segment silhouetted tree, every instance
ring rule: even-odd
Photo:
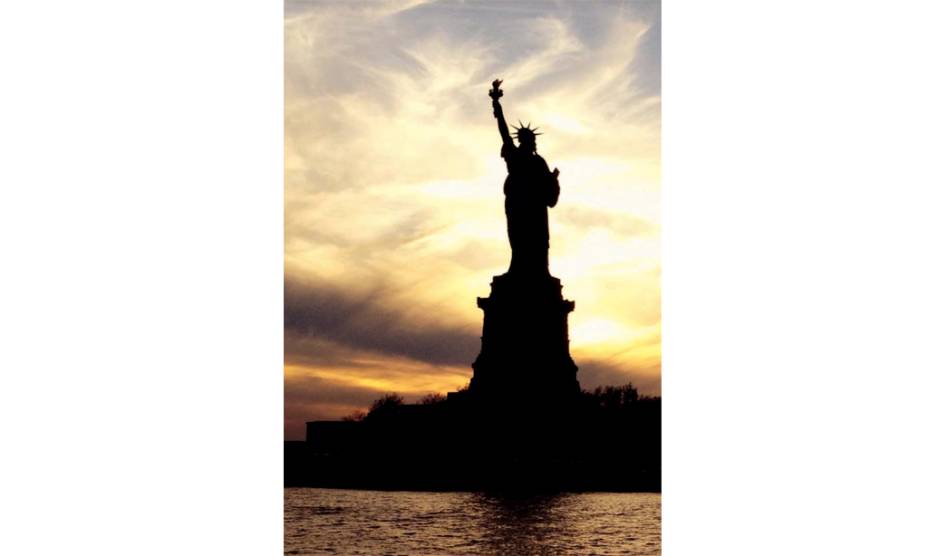
[[[431,405],[441,403],[447,399],[446,395],[439,393],[430,393],[423,397],[419,402],[419,404],[424,405]]]
[[[389,393],[374,401],[370,407],[366,419],[376,418],[394,413],[397,408],[403,405],[404,401],[402,397],[395,393]]]
[[[630,383],[627,384],[618,388],[619,392],[621,392],[622,405],[629,405],[637,402],[639,397],[637,389]]]
[[[365,411],[360,410],[356,410],[348,415],[342,418],[342,421],[354,422],[358,422],[363,421],[367,414]]]
[[[630,382],[622,386],[598,386],[589,395],[599,407],[608,410],[617,409],[630,406],[639,400],[639,395],[637,390]]]

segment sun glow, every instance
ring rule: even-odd
[[[575,323],[571,326],[570,333],[571,344],[578,347],[583,347],[611,342],[615,342],[627,340],[630,334],[614,321],[603,318],[589,318]]]

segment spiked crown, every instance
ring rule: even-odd
[[[511,125],[516,131],[510,134],[513,136],[518,138],[521,144],[527,140],[533,141],[536,136],[544,134],[537,132],[538,128],[531,128],[531,122],[526,126],[519,120],[520,127],[518,127]]]

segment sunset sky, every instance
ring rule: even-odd
[[[382,394],[395,391],[411,402],[428,393],[453,391],[467,384],[479,349],[482,317],[475,298],[489,295],[491,278],[507,270],[509,258],[502,188],[506,173],[487,89],[494,78],[504,79],[502,105],[508,120],[541,127],[537,152],[560,171],[561,197],[550,212],[551,273],[562,280],[565,297],[577,303],[569,321],[572,353],[582,387],[632,382],[645,394],[660,394],[661,359],[660,268],[660,4],[652,1],[614,2],[304,2],[287,0],[285,24],[285,432],[287,439],[303,439],[305,420],[336,418],[365,407]]]

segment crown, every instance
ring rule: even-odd
[[[517,132],[511,133],[511,136],[518,137],[520,141],[529,136],[533,138],[539,135],[543,135],[543,133],[537,132],[538,128],[531,128],[531,122],[529,122],[528,126],[524,125],[519,119],[520,128],[510,124]]]

